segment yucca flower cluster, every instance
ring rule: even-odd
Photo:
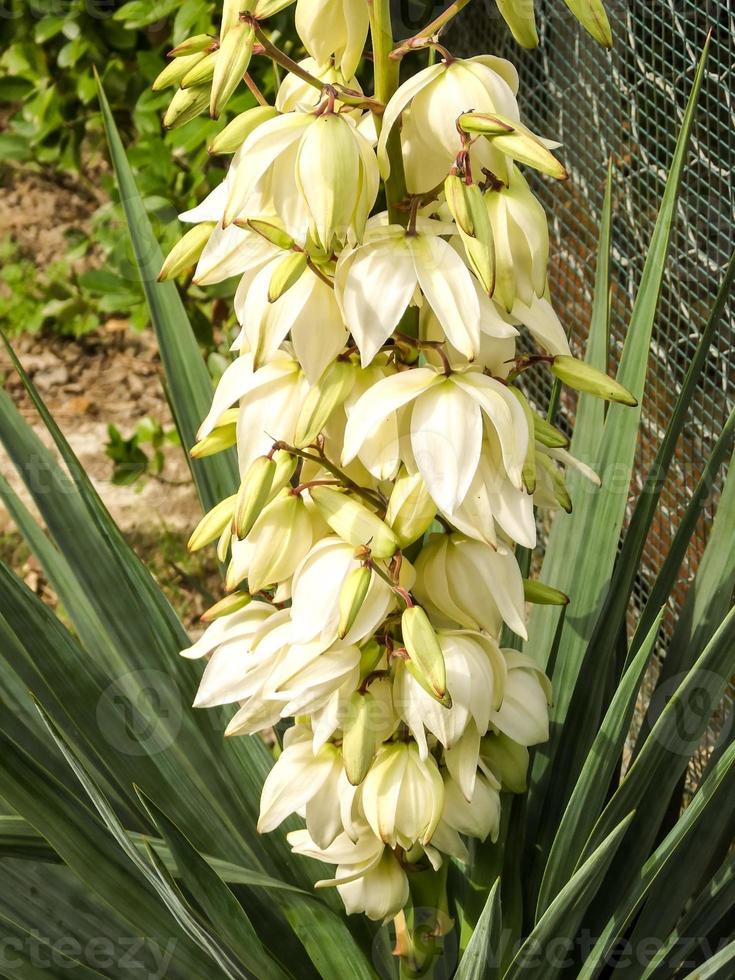
[[[288,69],[273,106],[262,103],[230,122],[214,141],[213,152],[234,153],[225,181],[182,220],[194,225],[167,259],[162,276],[176,276],[196,264],[194,281],[205,286],[237,275],[235,358],[222,377],[192,453],[199,457],[236,445],[241,489],[206,515],[191,537],[192,549],[216,542],[218,558],[226,565],[226,596],[204,616],[209,627],[183,655],[207,660],[195,706],[239,705],[225,734],[250,735],[287,723],[279,756],[263,787],[259,830],[271,831],[296,812],[306,827],[288,834],[293,850],[336,866],[334,880],[347,909],[382,921],[407,905],[411,872],[467,859],[466,837],[497,838],[502,791],[524,791],[529,748],[547,739],[550,684],[533,659],[500,645],[503,628],[525,638],[526,600],[564,601],[554,590],[524,580],[514,550],[536,544],[535,508],[570,507],[563,468],[573,464],[564,435],[531,407],[517,382],[532,367],[601,397],[629,400],[626,391],[573,357],[547,290],[547,220],[521,169],[529,166],[560,180],[567,177],[550,144],[520,122],[517,73],[509,62],[488,55],[456,60],[435,37],[448,15],[391,51],[387,5],[359,0],[297,0],[296,28],[310,57],[296,64],[274,46],[262,21],[283,3],[226,3],[219,38],[193,38],[176,49],[160,83],[178,86],[165,122],[176,125],[206,107],[216,117],[243,76],[253,55],[265,54]],[[429,47],[439,58],[398,86],[400,56]],[[371,29],[375,90],[367,97],[355,77]],[[522,354],[516,344],[524,332],[539,351]]]

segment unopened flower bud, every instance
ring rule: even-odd
[[[446,688],[446,670],[444,658],[438,638],[424,610],[419,606],[411,606],[404,610],[401,621],[401,629],[404,643],[409,655],[406,668],[425,690],[446,707],[451,707],[451,698]]]
[[[538,37],[535,19],[534,0],[496,0],[498,9],[518,44],[527,49],[535,48],[538,44]]]
[[[524,579],[523,584],[525,601],[535,604],[565,606],[570,602],[569,597],[563,592],[545,584],[537,580]]]
[[[550,448],[566,448],[569,444],[569,440],[562,432],[545,419],[534,412],[533,419],[533,426],[534,436],[537,441],[543,445]]]
[[[576,390],[590,394],[596,397],[634,407],[638,404],[637,399],[621,384],[587,363],[571,356],[560,355],[555,357],[551,365],[551,370],[555,377]]]
[[[373,556],[377,558],[387,558],[392,556],[398,548],[398,541],[392,530],[376,515],[365,506],[344,492],[325,486],[315,486],[310,489],[311,497],[324,518],[337,535],[350,544],[356,546],[363,544],[368,545]]]
[[[196,265],[216,225],[216,222],[202,222],[189,230],[173,247],[164,261],[158,276],[159,282],[174,278]]]
[[[278,450],[273,454],[273,458],[276,464],[276,468],[271,485],[270,500],[285,487],[289,484],[298,464],[298,458],[284,450]]]
[[[343,725],[342,755],[347,778],[352,785],[359,785],[367,775],[376,753],[376,738],[371,716],[372,696],[369,691],[365,692],[356,691],[351,696],[348,703],[347,712]]]
[[[291,253],[283,258],[273,272],[270,281],[268,289],[268,299],[269,303],[275,302],[289,290],[300,278],[307,268],[307,255],[300,251]]]
[[[224,0],[223,5],[219,36],[221,43],[227,35],[240,21],[240,14],[251,11],[255,4],[255,0]]]
[[[518,162],[528,165],[556,179],[563,180],[569,178],[566,169],[554,156],[541,139],[519,122],[498,114],[486,114],[469,112],[460,116],[459,124],[463,131],[483,135],[492,140],[495,147]],[[497,132],[498,126],[506,124],[506,130]]]
[[[342,584],[339,597],[339,604],[340,616],[338,628],[338,635],[340,639],[344,638],[352,627],[363,605],[371,582],[372,572],[369,567],[363,565],[351,570],[345,578]]]
[[[181,87],[185,89],[198,85],[203,85],[211,82],[214,74],[215,65],[220,52],[216,50],[208,54],[190,69],[181,81]]]
[[[250,603],[252,599],[249,593],[244,591],[238,591],[226,596],[213,605],[202,614],[200,618],[202,622],[208,623],[220,618],[231,614],[243,608]]]
[[[194,444],[190,451],[190,456],[195,459],[199,459],[207,457],[230,448],[236,444],[236,423],[231,423],[227,425],[219,426],[211,433],[203,439]]]
[[[247,69],[251,59],[254,41],[254,29],[251,23],[240,21],[227,31],[227,34],[221,42],[214,67],[210,103],[210,115],[216,119],[242,79],[244,73]]]
[[[190,537],[187,546],[190,552],[196,551],[210,543],[219,537],[225,527],[231,522],[235,504],[236,494],[224,499],[208,512],[201,520]]]
[[[365,679],[368,675],[372,673],[383,656],[385,651],[373,637],[361,647],[360,672],[360,676],[361,680]]]
[[[282,228],[272,223],[257,219],[248,219],[247,225],[268,241],[282,249],[291,251],[295,243],[293,238]]]
[[[612,33],[609,21],[602,0],[564,0],[568,7],[593,38],[606,47],[612,47]]]
[[[186,124],[198,116],[207,106],[209,102],[209,86],[204,85],[185,89],[179,89],[175,94],[164,116],[163,125],[165,129],[177,128]]]
[[[168,63],[155,79],[151,86],[153,91],[159,91],[171,86],[180,84],[188,72],[196,65],[206,57],[205,53],[199,52],[200,53],[187,54],[176,58],[172,61]]]
[[[529,493],[533,493],[536,485],[536,475],[535,444],[534,439],[529,438],[525,457],[522,470],[522,477],[524,486]],[[533,432],[534,420],[534,414],[524,394],[516,387],[512,385],[508,388],[516,398],[524,411],[529,430],[529,432]]]
[[[209,154],[228,154],[236,152],[255,128],[267,120],[275,117],[278,113],[274,107],[268,106],[256,106],[239,114],[218,133],[209,145],[208,150]]]
[[[431,524],[436,514],[436,506],[428,491],[420,474],[409,474],[404,467],[396,478],[388,504],[386,515],[386,523],[390,525],[397,537],[401,548],[405,548],[424,534]]]
[[[179,58],[183,56],[209,51],[215,42],[215,38],[208,34],[201,34],[190,37],[176,46],[168,52],[167,57],[172,58]]]
[[[477,185],[467,183],[457,175],[449,175],[445,182],[445,194],[448,206],[456,221],[458,230],[471,266],[488,294],[493,293],[495,278],[495,267],[493,234],[482,193]]]
[[[527,773],[529,761],[529,753],[527,747],[514,741],[503,733],[485,735],[481,740],[480,747],[480,758],[482,763],[489,768],[501,783],[504,790],[513,793],[524,793],[527,788]]]
[[[316,384],[309,391],[305,399],[298,418],[295,431],[294,442],[297,447],[301,448],[314,442],[329,420],[332,414],[347,398],[354,384],[355,368],[350,362],[337,360],[327,367]]]
[[[563,475],[550,458],[542,453],[537,453],[537,461],[546,478],[551,495],[556,502],[565,512],[572,513],[572,501],[566,486]]]
[[[253,461],[243,479],[238,493],[233,516],[233,529],[238,538],[242,539],[246,537],[269,498],[273,480],[276,470],[276,462],[268,456],[259,456]]]
[[[262,512],[255,522],[245,543],[247,547],[246,558],[249,591],[256,592],[289,578],[312,544],[312,525],[301,495],[291,493],[291,489],[284,489]],[[233,562],[226,581],[236,586],[243,576],[238,577],[240,563]]]

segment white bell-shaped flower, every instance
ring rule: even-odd
[[[238,401],[241,409],[237,423],[237,442],[240,471],[243,476],[257,457],[268,453],[276,440],[292,443],[302,401],[306,395],[308,384],[297,360],[286,351],[276,351],[267,365],[256,369],[252,353],[248,352],[237,358],[227,367],[216,388],[210,411],[200,427],[197,437],[201,440],[212,431],[225,411]]]
[[[516,97],[518,78],[515,68],[505,60],[489,56],[480,57],[440,62],[422,70],[402,84],[386,106],[378,146],[378,154],[383,174],[389,173],[387,139],[402,113],[401,139],[407,188],[413,194],[424,193],[434,188],[444,180],[463,145],[456,126],[458,116],[468,111],[487,113],[496,112],[512,120],[520,120]],[[480,139],[471,144],[470,157],[473,170],[478,176],[485,167],[504,181],[507,175],[508,158],[493,146],[491,140]]]
[[[546,742],[549,736],[548,708],[552,700],[551,682],[540,667],[530,656],[514,650],[503,650],[508,669],[503,704],[491,714],[491,725],[521,745],[528,746]]]
[[[294,852],[328,863],[337,865],[336,878],[319,881],[317,887],[336,886],[349,914],[363,912],[373,920],[382,921],[392,918],[406,905],[409,895],[408,878],[393,853],[369,828],[365,827],[356,839],[341,833],[328,848],[319,848],[310,837],[308,831],[297,831],[289,833],[287,838]]]
[[[343,75],[349,78],[354,74],[361,59],[368,31],[368,4],[362,0],[297,0],[295,16],[296,30],[306,49],[319,65],[327,65],[332,57]]]
[[[483,435],[483,420],[493,428],[499,438],[506,473],[517,488],[522,487],[522,469],[529,438],[528,426],[524,412],[517,400],[503,383],[478,372],[444,374],[431,367],[419,367],[387,377],[366,391],[351,410],[345,431],[345,440],[342,460],[346,463],[357,456],[364,442],[386,418],[411,403],[407,411],[410,445],[401,446],[402,457],[411,471],[418,469],[432,498],[441,509],[451,513],[465,498],[480,461]]]
[[[245,339],[257,367],[270,360],[289,333],[295,354],[311,385],[317,381],[325,368],[343,349],[348,335],[332,288],[310,268],[305,268],[296,282],[274,301],[269,298],[269,289],[275,273],[283,261],[283,252],[260,268],[252,281],[244,277],[235,296],[235,312],[243,328],[243,337],[236,342],[239,347]]]
[[[394,704],[417,742],[421,756],[424,760],[428,755],[426,731],[432,733],[445,748],[450,748],[462,737],[471,720],[480,736],[488,730],[492,710],[499,708],[502,702],[507,670],[504,658],[494,640],[480,632],[443,630],[437,633],[445,664],[447,689],[452,699],[451,707],[445,707],[431,697],[407,670],[400,668],[396,678],[394,693]]]
[[[485,841],[489,837],[494,842],[498,840],[501,813],[500,784],[491,774],[478,773],[471,799],[467,799],[459,784],[447,773],[444,782],[444,804],[441,819],[436,831],[433,842],[438,848],[462,859],[462,852],[466,860],[466,850],[459,836],[460,834]]]
[[[447,338],[454,347],[470,360],[476,356],[480,347],[481,311],[475,280],[455,249],[440,236],[447,233],[447,223],[420,218],[415,234],[393,225],[384,226],[375,220],[371,221],[364,243],[352,250],[347,249],[340,254],[335,275],[335,292],[346,322],[360,351],[363,366],[368,365],[391,335],[418,289],[434,312]]]
[[[413,590],[420,602],[436,615],[439,620],[473,630],[482,630],[493,635],[498,635],[501,618],[517,634],[526,639],[524,591],[522,577],[515,555],[508,547],[500,545],[495,549],[484,543],[452,532],[452,534],[433,534],[416,559],[416,583]]]
[[[342,830],[337,793],[338,778],[342,771],[341,754],[333,744],[325,744],[315,753],[312,747],[310,730],[305,726],[297,725],[285,731],[283,751],[266,778],[261,794],[258,832],[265,833],[273,830],[292,813],[304,811],[308,833],[319,848],[328,847]]]
[[[305,641],[316,639],[327,645],[337,639],[340,616],[340,594],[344,580],[353,569],[360,567],[360,563],[354,556],[355,548],[334,535],[320,541],[312,548],[294,574],[291,613],[295,634]],[[361,609],[345,638],[344,643],[357,643],[374,632],[397,601],[389,585],[377,575],[373,575]]]
[[[360,788],[360,801],[365,818],[373,831],[379,838],[392,847],[399,845],[408,850],[416,843],[426,844],[430,841],[441,814],[443,802],[443,783],[436,763],[432,756],[422,760],[416,743],[396,742],[383,745]]]

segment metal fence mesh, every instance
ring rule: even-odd
[[[509,58],[520,69],[522,105],[526,120],[535,131],[564,143],[560,156],[572,171],[572,179],[562,186],[542,178],[534,186],[549,216],[552,245],[550,276],[553,303],[570,333],[573,351],[582,352],[591,307],[598,220],[604,191],[608,157],[614,164],[614,216],[612,270],[612,358],[617,360],[696,65],[708,31],[712,31],[711,48],[680,197],[667,273],[654,331],[637,470],[641,478],[647,472],[734,244],[733,172],[735,163],[735,134],[732,38],[735,34],[735,10],[728,0],[615,0],[606,3],[616,40],[612,52],[603,51],[578,25],[560,0],[537,1],[540,46],[530,53],[517,47],[498,15],[493,0],[483,0],[451,34],[451,48],[467,55],[486,50]],[[634,610],[645,602],[648,585],[666,553],[679,518],[701,472],[702,463],[733,406],[735,383],[731,370],[735,329],[731,309],[726,317],[695,399],[689,424],[682,437],[646,549],[642,573],[635,585]],[[710,512],[699,525],[684,565],[674,604],[682,598],[706,542]],[[690,781],[695,785],[716,733],[714,728],[691,766]],[[545,405],[549,393],[540,389],[533,394]]]

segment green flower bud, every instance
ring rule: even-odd
[[[213,605],[200,616],[202,622],[208,623],[223,616],[229,615],[248,605],[251,601],[251,597],[249,593],[244,591],[238,591],[226,596]]]
[[[186,89],[179,89],[174,95],[164,116],[163,123],[164,129],[171,129],[180,127],[194,119],[207,107],[209,100],[209,86],[200,86]]]
[[[562,474],[549,457],[539,451],[536,457],[537,463],[547,474],[551,482],[553,495],[559,505],[564,510],[568,513],[572,513],[572,502]]]
[[[271,485],[270,500],[281,490],[289,484],[298,464],[298,458],[284,450],[278,450],[273,454],[273,458],[276,464],[276,468]]]
[[[430,526],[436,514],[436,507],[420,474],[409,474],[403,466],[395,481],[386,512],[386,522],[393,530],[397,537],[401,548],[405,548],[423,535]]]
[[[409,658],[406,662],[406,668],[424,689],[441,704],[447,707],[451,707],[451,698],[446,688],[446,671],[444,657],[436,634],[423,608],[419,606],[411,606],[404,610],[401,621],[402,636]]]
[[[158,281],[160,282],[172,279],[191,268],[195,265],[202,253],[216,225],[216,222],[202,222],[189,230],[173,247],[164,261],[158,276]]]
[[[247,225],[267,240],[278,247],[288,251],[292,250],[295,243],[293,238],[282,228],[269,222],[258,219],[248,219]]]
[[[236,444],[236,423],[229,423],[231,424],[216,427],[208,436],[198,442],[190,449],[190,456],[195,459],[199,459],[204,458],[225,450]]]
[[[240,21],[229,30],[221,42],[214,67],[210,103],[210,116],[216,119],[239,84],[250,63],[255,38],[254,29],[251,23]]]
[[[288,291],[300,278],[307,268],[307,255],[303,252],[293,252],[283,258],[271,276],[268,292],[268,302],[273,303]]]
[[[190,537],[187,546],[190,552],[198,550],[215,540],[231,522],[236,499],[236,494],[224,499],[208,512],[201,520]]]
[[[369,692],[356,691],[352,695],[348,703],[346,718],[343,724],[343,733],[342,752],[346,775],[351,785],[359,785],[367,775],[376,753],[376,739],[371,710],[373,699]]]
[[[352,627],[361,609],[367,594],[372,577],[372,570],[366,566],[360,566],[351,570],[345,578],[341,587],[339,598],[339,605],[340,615],[338,629],[338,635],[340,639],[344,638]]]
[[[545,419],[534,412],[533,418],[534,436],[537,441],[543,445],[550,448],[566,448],[569,444],[569,440],[562,432]]]
[[[266,456],[260,456],[255,459],[249,468],[242,481],[237,497],[233,515],[233,529],[238,538],[242,539],[246,537],[269,498],[273,480],[276,470],[276,464],[274,460]]]
[[[215,38],[211,35],[205,34],[200,34],[189,38],[179,44],[168,52],[167,57],[172,58],[179,58],[183,56],[203,52],[207,52],[217,43]]]
[[[559,180],[568,179],[568,173],[565,168],[537,136],[521,123],[498,114],[471,113],[462,114],[459,119],[459,124],[463,131],[482,134],[491,139],[495,147],[518,162],[526,164]]]
[[[355,378],[355,366],[349,362],[337,360],[327,367],[316,384],[310,389],[305,399],[298,418],[294,438],[295,447],[301,448],[313,443],[328,421],[334,411],[345,401],[353,386]]]
[[[533,0],[496,0],[498,9],[511,31],[518,44],[527,49],[535,48],[538,44],[538,36],[536,27]]]
[[[468,258],[471,265],[488,294],[493,293],[495,278],[495,263],[494,242],[491,224],[482,193],[477,185],[467,183],[456,175],[450,175],[445,182],[445,194],[448,206],[454,218]]]
[[[285,489],[269,503],[256,520],[250,532],[247,544],[253,543],[253,550],[247,571],[249,591],[256,592],[289,578],[298,563],[311,545],[312,539],[312,525],[304,503],[300,495],[292,493],[290,489]],[[236,586],[241,578],[233,563],[228,570],[226,584]]]
[[[185,89],[198,85],[203,85],[211,82],[213,78],[218,51],[216,50],[208,54],[188,71],[181,81],[181,87]]]
[[[563,606],[569,603],[569,596],[559,590],[545,584],[537,580],[524,579],[523,583],[524,595],[525,601],[536,604],[545,605],[554,605]]]
[[[638,404],[637,399],[622,385],[602,372],[583,361],[568,355],[557,355],[551,365],[551,372],[562,382],[575,389],[609,401],[614,401],[632,407]]]
[[[612,33],[609,21],[602,0],[565,0],[566,4],[590,35],[607,48],[612,48]]]
[[[524,793],[527,788],[527,773],[529,761],[529,753],[527,748],[514,741],[502,733],[485,735],[481,740],[480,747],[480,757],[500,781],[504,790],[513,793]]]
[[[318,509],[331,528],[345,541],[355,546],[367,545],[375,558],[387,558],[392,556],[398,548],[398,541],[392,530],[376,515],[365,506],[344,492],[325,486],[314,486],[309,492]]]
[[[523,408],[529,431],[528,444],[522,470],[522,477],[525,488],[529,493],[533,493],[536,485],[536,459],[535,444],[533,436],[534,430],[534,414],[524,394],[516,386],[510,385],[509,389]]]
[[[188,72],[207,56],[203,53],[194,53],[179,57],[168,63],[156,78],[152,84],[152,91],[159,91],[174,85],[179,85]]]
[[[360,678],[363,680],[374,671],[383,656],[385,652],[375,639],[371,638],[361,647],[360,670]]]
[[[223,130],[215,136],[208,148],[209,154],[228,154],[236,152],[251,133],[264,122],[278,115],[277,109],[270,106],[257,106],[239,114],[225,126]]]

